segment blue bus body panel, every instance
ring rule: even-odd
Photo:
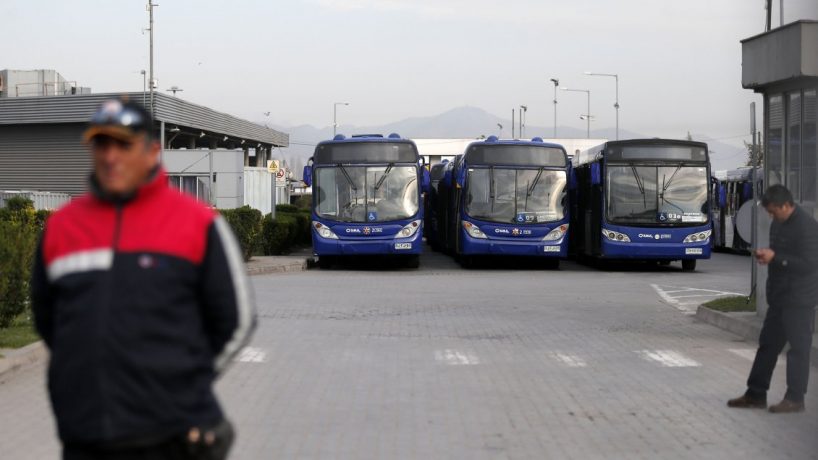
[[[488,223],[467,218],[466,220],[475,224],[487,235],[488,239],[472,238],[461,225],[459,229],[460,233],[460,255],[489,255],[526,256],[560,258],[566,258],[568,254],[568,234],[564,235],[562,240],[552,241],[543,241],[543,239],[551,230],[568,223],[567,219],[550,224],[538,225],[524,225],[516,226],[508,224]]]
[[[403,227],[418,219],[410,219],[394,222],[377,223],[371,224],[336,222],[322,220],[313,215],[314,220],[329,228],[337,235],[339,239],[330,239],[321,237],[313,227],[312,229],[313,251],[317,256],[328,255],[398,255],[402,254],[411,255],[421,254],[422,249],[423,223],[421,223],[415,234],[408,238],[401,238],[395,237]]]
[[[618,242],[612,241],[601,235],[601,257],[613,259],[670,259],[674,260],[695,259],[709,259],[711,254],[710,239],[689,243],[683,243],[684,239],[689,235],[712,230],[709,223],[703,226],[670,228],[664,227],[637,227],[606,224],[604,228],[627,235],[631,242]]]

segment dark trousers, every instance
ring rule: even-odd
[[[814,306],[792,306],[770,305],[759,339],[759,346],[747,384],[748,388],[748,395],[759,398],[765,398],[767,393],[778,356],[789,342],[790,348],[787,354],[787,391],[784,398],[796,402],[803,402],[807,389],[810,367],[810,354],[815,311]]]

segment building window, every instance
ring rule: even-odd
[[[787,176],[786,185],[791,192],[795,201],[800,203],[801,199],[801,173],[802,169],[801,152],[801,124],[802,120],[801,113],[802,108],[800,91],[788,94],[787,112],[787,145],[785,166],[787,170]]]
[[[801,198],[803,203],[813,208],[814,212],[818,217],[818,205],[815,204],[818,199],[818,108],[817,98],[818,90],[812,89],[804,91],[803,104],[802,158],[802,190]]]
[[[768,125],[766,158],[767,174],[767,185],[784,184],[783,167],[783,145],[784,123],[784,107],[782,95],[772,95],[768,97]]]
[[[169,175],[168,180],[171,187],[188,194],[196,198],[205,203],[210,204],[210,183],[208,175]]]

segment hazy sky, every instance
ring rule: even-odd
[[[351,106],[338,108],[343,124],[378,125],[408,117],[434,115],[458,106],[471,105],[508,118],[513,107],[528,104],[527,125],[553,125],[553,86],[549,79],[557,76],[564,86],[591,90],[593,128],[614,127],[614,79],[583,76],[585,70],[620,74],[621,128],[649,135],[679,137],[688,131],[730,139],[748,132],[749,103],[761,99],[741,86],[741,40],[764,31],[764,0],[575,0],[571,1],[521,0],[493,1],[483,0],[154,0],[161,4],[156,9],[155,69],[161,91],[175,85],[183,88],[182,98],[253,120],[268,119],[273,124],[331,126],[334,101],[349,101]],[[141,32],[148,20],[144,0],[3,0],[0,11],[0,69],[52,68],[96,92],[142,90],[140,70],[148,66],[148,35]],[[559,92],[559,125],[582,127],[586,101],[583,93]],[[799,18],[818,19],[818,0],[784,0],[785,23]],[[773,25],[777,26],[779,0],[775,0]]]

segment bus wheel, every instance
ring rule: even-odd
[[[688,272],[694,271],[696,268],[696,259],[684,259],[686,260],[682,260],[682,270]]]
[[[334,258],[333,258],[329,256],[321,256],[318,260],[318,267],[322,269],[328,269],[332,267],[332,266],[335,262]]]
[[[415,269],[419,268],[420,262],[420,256],[418,255],[411,255],[406,257],[405,265],[406,267],[411,269]]]

